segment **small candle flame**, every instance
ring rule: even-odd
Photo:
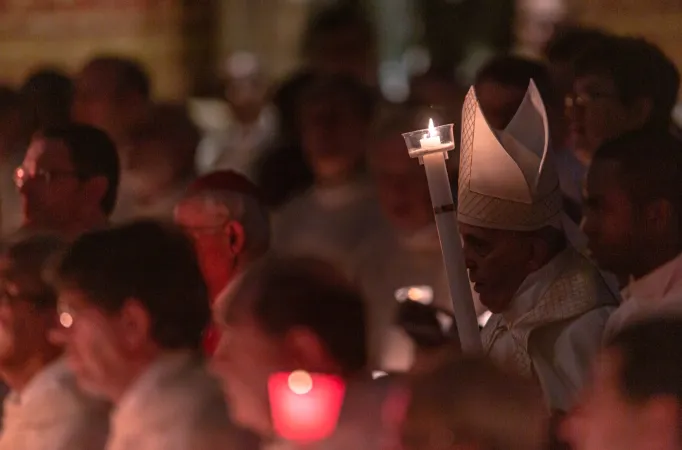
[[[436,130],[434,124],[433,119],[430,118],[429,121],[428,129],[429,131],[429,137],[433,137],[436,136]]]
[[[298,370],[291,373],[288,378],[288,383],[290,390],[296,394],[303,395],[309,393],[312,389],[313,385],[313,381],[311,376],[306,371]]]

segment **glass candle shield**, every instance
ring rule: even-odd
[[[444,125],[431,127],[402,134],[406,144],[410,157],[418,157],[429,153],[449,151],[455,149],[455,144],[453,136],[453,124],[446,124]]]

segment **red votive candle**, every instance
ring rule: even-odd
[[[274,428],[278,435],[285,439],[303,443],[308,443],[321,440],[331,435],[335,430],[345,393],[345,383],[339,376],[320,374],[313,374],[303,371],[290,372],[273,374],[269,379],[268,387],[272,419]]]

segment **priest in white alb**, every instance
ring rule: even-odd
[[[527,93],[515,115],[503,130],[491,129],[479,105],[474,87],[468,92],[463,109],[458,190],[458,219],[463,241],[465,262],[479,299],[493,314],[482,332],[483,347],[486,354],[501,365],[538,381],[551,410],[566,410],[571,407],[576,392],[582,385],[591,361],[599,349],[605,324],[618,300],[594,264],[577,251],[571,243],[576,231],[562,211],[562,196],[552,158],[546,111],[539,91],[531,80]]]

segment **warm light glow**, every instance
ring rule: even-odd
[[[419,302],[422,299],[423,295],[421,288],[413,287],[409,289],[407,295],[407,296],[410,300]]]
[[[62,312],[59,316],[59,320],[61,325],[65,328],[70,328],[73,324],[73,318],[70,314],[66,312]]]
[[[308,393],[312,390],[313,385],[313,381],[311,376],[305,371],[299,370],[291,373],[288,378],[288,385],[292,392],[300,395],[304,395]]]
[[[434,124],[433,119],[430,118],[429,121],[428,129],[429,131],[429,137],[435,137],[436,135],[436,130]]]

